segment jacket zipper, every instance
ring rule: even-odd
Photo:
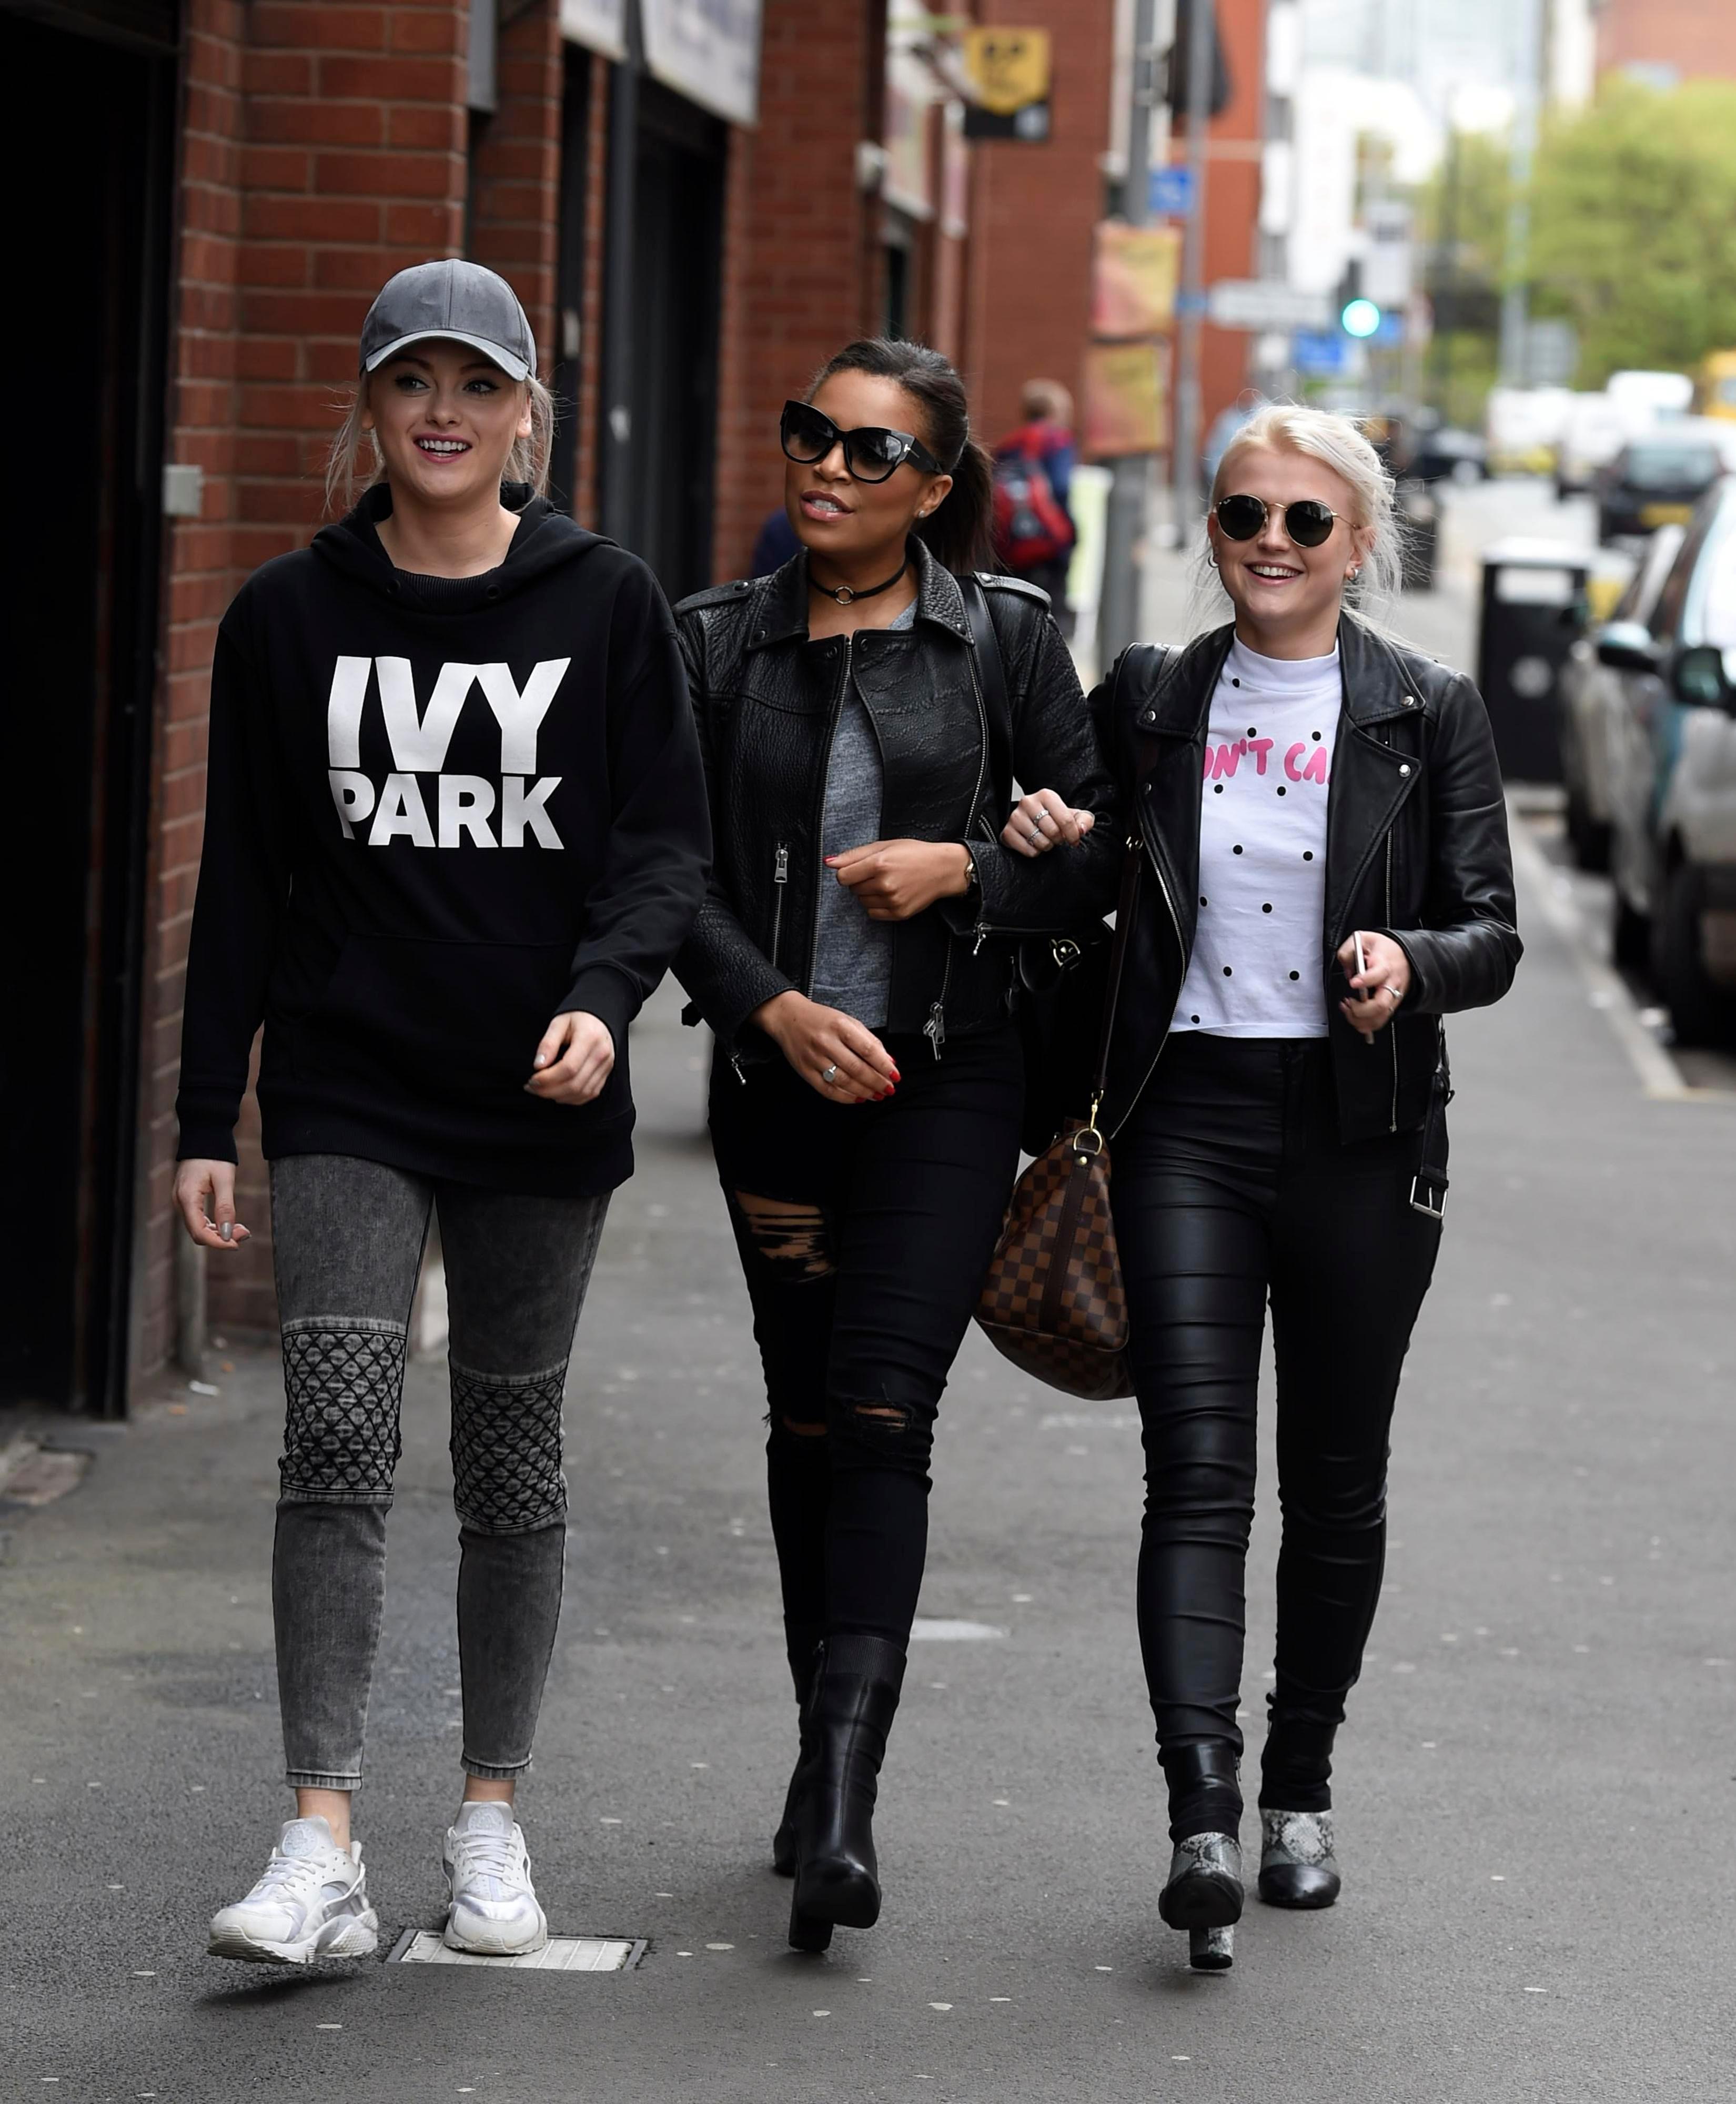
[[[824,814],[832,754],[844,699],[852,675],[852,654],[853,635],[846,636],[842,675],[828,715],[825,764],[822,772],[812,830],[817,867],[812,888],[807,966],[801,990],[806,997],[812,998],[816,965],[821,884],[824,877]]]
[[[1392,1089],[1389,1130],[1396,1133],[1399,1088],[1399,1058],[1395,1015],[1387,1023],[1392,1062]],[[1392,925],[1393,827],[1390,825],[1386,834],[1385,865],[1386,906],[1385,925],[1389,929]]]
[[[780,944],[784,903],[788,880],[789,852],[788,845],[779,843],[775,850],[774,880],[775,889],[775,907],[770,962],[776,968]]]
[[[978,712],[980,737],[979,768],[971,800],[966,832],[980,817],[985,836],[992,841],[997,838],[980,806],[988,760],[989,735],[986,708],[980,684],[974,638],[969,646],[968,659],[973,696]],[[944,1041],[944,1004],[951,969],[952,947],[948,943],[940,1002],[931,1006],[929,1026],[925,1027],[925,1035],[930,1035],[937,1059]],[[972,928],[972,956],[976,956],[988,936],[997,931],[980,917]],[[938,1020],[939,1036],[931,1036]]]

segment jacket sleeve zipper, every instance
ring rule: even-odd
[[[967,657],[973,696],[978,713],[980,732],[979,765],[966,825],[967,835],[979,814],[988,762],[989,737],[986,709],[980,684],[974,639],[967,645]],[[944,1008],[953,965],[953,945],[948,940],[939,998],[932,1004],[922,1034],[928,1038],[936,1062],[941,1059],[946,1036]],[[990,929],[980,920],[973,929],[972,956],[976,955]]]

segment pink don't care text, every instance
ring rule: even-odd
[[[1243,760],[1252,760],[1255,773],[1263,777],[1268,771],[1268,760],[1274,748],[1274,740],[1265,738],[1241,738],[1231,742],[1206,746],[1202,776],[1207,781],[1234,777]],[[1324,787],[1329,784],[1329,756],[1323,745],[1310,749],[1308,744],[1298,741],[1286,750],[1281,763],[1284,773],[1292,782],[1310,782]]]

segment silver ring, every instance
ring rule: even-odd
[[[822,1081],[828,1085],[831,1085],[836,1081],[839,1071],[837,1063],[832,1063],[823,1070],[821,1076]]]
[[[1029,831],[1029,837],[1031,845],[1040,845],[1043,844],[1044,836],[1039,828],[1033,828]]]
[[[1383,989],[1396,1006],[1401,996],[1396,988],[1390,982],[1386,983]]]

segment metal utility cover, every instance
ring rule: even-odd
[[[452,1950],[444,1944],[440,1931],[406,1929],[391,1951],[388,1962],[566,1972],[615,1972],[634,1969],[647,1948],[645,1939],[551,1937],[547,1945],[538,1951],[510,1956],[487,1955]]]

